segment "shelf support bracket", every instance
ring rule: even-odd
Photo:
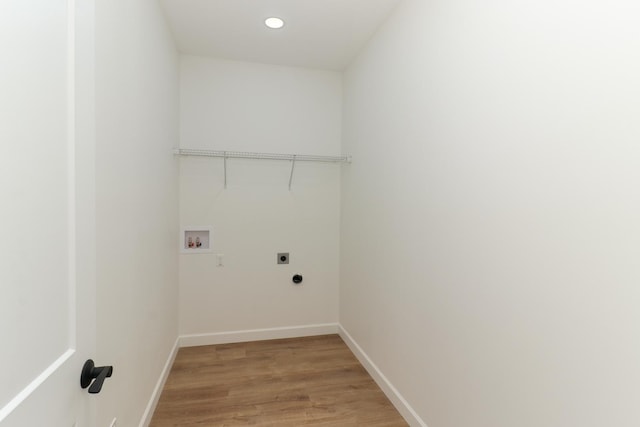
[[[224,188],[226,191],[227,187],[227,153],[225,150],[224,155]]]
[[[293,155],[292,163],[291,168],[289,183],[289,191],[291,191],[292,185],[292,180],[295,166],[296,160],[296,155]]]

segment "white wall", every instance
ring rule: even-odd
[[[200,158],[181,158],[180,163],[180,222],[182,226],[213,225],[214,242],[212,254],[186,254],[180,256],[180,333],[189,335],[338,322],[339,188],[340,165],[297,163],[291,193],[288,189],[290,163],[247,160],[228,160],[228,188],[224,190],[223,165],[222,159]],[[180,86],[181,147],[186,148],[330,155],[340,155],[341,111],[341,77],[340,73],[182,56],[181,61]],[[291,252],[291,262],[289,266],[276,265],[276,252]],[[293,286],[291,279],[296,272],[304,276],[303,286]],[[224,254],[222,267],[217,267],[216,254]]]
[[[114,376],[106,382],[98,400],[98,426],[108,426],[114,417],[118,417],[118,426],[134,426],[138,424],[177,337],[178,259],[175,241],[178,227],[178,164],[171,151],[178,142],[178,74],[177,53],[160,9],[155,0],[98,0],[96,4],[96,115],[97,137],[96,171],[97,227],[97,327],[98,331],[96,364],[113,364]]]
[[[640,424],[640,296],[638,260],[640,199],[640,120],[640,7],[637,2],[618,0],[607,2],[567,0],[518,1],[406,0],[345,74],[344,151],[354,155],[354,163],[342,173],[341,322],[430,427],[490,426],[499,427],[636,426]]]

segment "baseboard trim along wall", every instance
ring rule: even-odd
[[[179,351],[180,338],[177,338],[174,345],[164,366],[160,376],[151,396],[151,398],[140,421],[139,427],[148,427],[151,421],[165,384],[177,355],[178,349]]]
[[[339,325],[339,334],[344,341],[381,389],[396,408],[409,424],[411,427],[427,427],[427,425],[418,415],[398,391],[385,376],[364,351],[344,328],[342,325]]]
[[[180,336],[180,347],[187,347],[222,344],[236,343],[277,339],[334,334],[339,333],[339,325],[336,323],[322,324],[299,326],[249,330],[203,334],[184,335]]]

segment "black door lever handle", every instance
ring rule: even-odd
[[[84,389],[89,387],[88,393],[92,394],[96,394],[100,392],[104,382],[107,377],[111,377],[113,372],[113,367],[111,366],[95,367],[93,360],[89,359],[85,362],[82,371],[80,381],[81,387]]]

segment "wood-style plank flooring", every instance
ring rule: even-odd
[[[407,424],[337,334],[324,336],[186,348],[180,349],[167,381],[151,423],[151,427],[187,426],[302,426],[306,425],[347,427],[354,426],[383,427],[407,426]]]

